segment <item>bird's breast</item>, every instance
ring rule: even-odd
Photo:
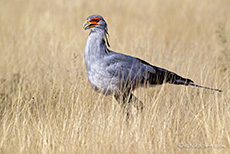
[[[98,90],[103,92],[103,93],[108,95],[109,94],[113,93],[118,87],[119,83],[118,84],[118,80],[114,79],[112,75],[107,71],[106,67],[107,67],[103,57],[100,57],[96,58],[95,55],[93,56],[85,56],[85,60],[87,72],[88,78],[89,81],[94,90]]]

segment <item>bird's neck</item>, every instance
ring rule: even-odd
[[[97,29],[95,30],[96,29],[92,30],[91,31],[88,37],[86,46],[85,50],[86,54],[93,55],[101,55],[105,54],[108,49],[107,48],[104,38],[106,33],[105,30],[101,29]]]

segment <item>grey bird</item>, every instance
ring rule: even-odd
[[[85,51],[84,55],[88,78],[91,85],[94,90],[101,92],[106,95],[114,95],[115,99],[123,104],[134,102],[138,110],[143,108],[143,103],[136,98],[132,93],[133,90],[139,87],[150,87],[156,85],[160,85],[164,83],[167,83],[179,85],[193,86],[208,89],[217,91],[221,92],[221,90],[202,86],[196,84],[190,79],[181,77],[175,73],[159,67],[154,66],[145,61],[138,58],[123,54],[112,51],[107,48],[110,47],[108,40],[108,31],[107,24],[103,17],[99,15],[90,15],[87,19],[83,26],[85,30],[89,29],[91,30],[86,43]]]

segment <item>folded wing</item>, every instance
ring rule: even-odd
[[[156,85],[166,83],[181,85],[188,85],[194,82],[190,79],[186,78],[184,78],[175,73],[159,67],[154,66],[142,60],[137,58],[143,65],[146,65],[152,67],[155,71],[155,73],[147,72],[149,73],[149,77],[146,81],[146,83],[149,83],[151,85]]]
[[[115,78],[119,79],[121,87],[125,87],[132,86],[133,90],[136,87],[140,86],[151,85],[157,85],[161,84],[166,83],[181,85],[188,85],[193,82],[192,80],[185,78],[182,77],[176,74],[165,69],[160,68],[152,65],[148,63],[143,60],[130,56],[125,55],[120,53],[110,52],[111,55],[107,57],[108,58],[104,61],[107,61],[107,65],[106,70],[110,73],[113,78]]]

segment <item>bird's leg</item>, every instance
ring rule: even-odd
[[[127,101],[127,94],[125,93],[119,92],[121,93],[116,93],[114,96],[118,103],[121,103],[121,105],[124,111],[123,112],[127,114],[127,120],[129,118],[130,112],[129,114],[130,110],[130,101]]]
[[[143,106],[144,108],[143,102],[139,100],[136,96],[131,93],[130,92],[129,102],[132,103],[137,110],[137,112],[138,114],[140,110],[141,113],[143,110]]]
[[[129,118],[130,112],[130,107],[131,103],[137,110],[137,113],[142,112],[143,108],[143,104],[142,101],[141,101],[135,96],[131,93],[118,93],[120,94],[115,94],[114,96],[116,100],[120,103],[123,103],[121,104],[124,110],[124,112],[128,113],[127,114],[127,118]]]

